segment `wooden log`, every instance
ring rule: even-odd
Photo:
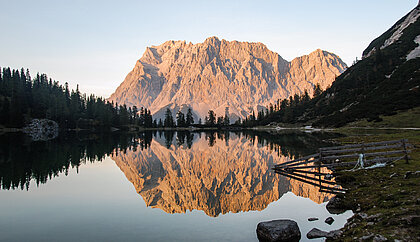
[[[295,167],[311,163],[319,162],[321,160],[317,159],[312,159],[314,160],[308,160],[300,162],[293,164],[291,164],[286,166],[280,167],[283,168]]]
[[[317,176],[322,176],[331,175],[331,173],[327,173],[315,172],[311,171],[299,170],[293,169],[293,172],[302,173],[313,174]],[[287,170],[286,171],[287,173]]]
[[[406,164],[408,164],[409,163],[408,154],[406,146],[406,144],[405,140],[402,140],[403,148],[405,152],[405,156]]]
[[[311,181],[308,181],[298,177],[294,177],[293,175],[279,171],[276,170],[275,172],[279,174],[296,180],[299,181],[312,185],[317,187],[324,188],[329,188],[329,187],[321,185]],[[337,190],[345,192],[347,190],[345,189],[335,188],[335,190]]]
[[[312,165],[308,166],[294,167],[289,167],[287,168],[296,169],[300,169],[298,170],[313,168],[327,167],[328,168],[334,167],[333,164],[322,164],[318,165]],[[277,168],[280,169],[286,169],[284,168]]]
[[[288,172],[284,172],[294,176],[307,179],[310,180],[316,181],[320,181],[318,178],[308,176],[301,174],[292,173]],[[322,180],[321,179],[321,183],[324,183],[332,185],[336,185],[338,184],[334,181],[327,181]],[[278,171],[277,169],[276,171]],[[281,172],[283,172],[282,170]]]
[[[323,151],[323,154],[329,155],[332,154],[338,154],[354,152],[358,153],[362,153],[362,148],[356,148],[352,149],[336,150],[327,151]],[[403,147],[403,144],[396,144],[398,145],[394,145],[378,146],[368,147],[364,148],[365,151],[378,150],[387,149],[391,149]]]
[[[328,147],[320,148],[319,150],[325,151],[329,150],[333,150],[347,148],[356,148],[361,147],[364,145],[362,144],[354,144],[350,145],[346,145],[340,146]],[[365,148],[366,147],[378,145],[392,144],[396,143],[400,143],[403,141],[401,140],[394,140],[390,141],[376,142],[368,143],[364,143]],[[409,141],[406,139],[402,139],[406,142]]]
[[[377,152],[369,153],[365,153],[364,156],[367,157],[378,156],[382,156],[398,154],[405,153],[405,152],[409,153],[412,151],[408,150],[407,151],[401,150],[398,150],[394,151]],[[342,155],[334,156],[328,156],[322,158],[325,160],[331,160],[342,159],[351,158],[355,158],[359,157],[359,154],[355,153],[355,154]]]
[[[371,165],[377,163],[387,163],[403,158],[401,157],[393,157],[391,158],[378,158],[364,161],[365,165]],[[330,164],[334,167],[354,166],[357,164],[357,161],[353,161],[355,162],[345,162]]]
[[[277,167],[282,167],[289,164],[295,163],[301,161],[307,160],[313,158],[318,157],[318,154],[314,154],[310,155],[297,159],[283,163],[275,165]]]

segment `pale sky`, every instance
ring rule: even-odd
[[[78,83],[81,91],[107,97],[115,90],[142,55],[147,46],[158,45],[168,40],[183,40],[194,43],[203,42],[207,37],[216,36],[222,39],[255,42],[261,42],[287,60],[309,53],[319,48],[335,53],[349,65],[358,57],[371,41],[389,28],[417,5],[418,0],[354,0],[350,1],[278,0],[233,1],[223,0],[170,1],[76,0],[67,1],[51,0],[0,0],[1,11],[0,18],[1,27],[0,42],[0,67],[29,68],[33,77],[37,72],[44,73],[63,84],[67,81],[73,89]]]

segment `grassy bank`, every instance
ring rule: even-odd
[[[348,124],[347,127],[362,127],[385,128],[420,128],[420,106],[415,108],[400,112],[396,114],[391,116],[387,116],[381,115],[378,120],[372,120],[364,119]]]
[[[345,226],[343,235],[340,241],[351,241],[365,239],[368,241],[372,241],[374,237],[380,235],[392,241],[396,240],[409,241],[420,241],[420,173],[414,174],[416,171],[420,171],[420,131],[406,130],[359,130],[346,128],[339,131],[348,136],[337,140],[343,144],[392,140],[405,138],[409,140],[409,143],[415,146],[412,150],[410,163],[406,164],[405,160],[399,160],[392,166],[367,170],[361,170],[353,172],[345,171],[338,172],[337,178],[342,186],[348,188],[349,192],[345,196],[345,203],[354,210],[355,215]]]

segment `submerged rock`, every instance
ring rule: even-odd
[[[256,230],[259,241],[267,242],[288,241],[299,241],[301,237],[301,234],[298,226],[296,222],[292,220],[272,220],[274,221],[260,222],[257,226],[257,230]]]
[[[308,218],[308,221],[315,221],[320,220],[318,218],[314,217],[310,218]]]
[[[320,230],[316,228],[314,228],[308,232],[306,236],[309,239],[319,238],[326,237],[328,233],[328,232]]]
[[[330,225],[335,221],[332,217],[328,217],[325,221],[325,223],[329,224]]]
[[[328,232],[320,230],[316,228],[314,228],[308,232],[306,236],[309,239],[320,238],[327,237],[325,238],[337,239],[342,233],[342,231],[340,230],[335,230]]]
[[[57,137],[58,135],[59,127],[57,123],[55,121],[47,119],[33,119],[29,125],[23,128],[23,132],[31,136],[32,140],[37,141],[44,141],[53,139]]]

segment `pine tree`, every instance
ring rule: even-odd
[[[226,107],[225,110],[225,114],[223,122],[224,125],[227,126],[230,124],[229,111],[229,107]]]
[[[167,107],[165,114],[164,126],[167,127],[174,127],[174,122],[172,114],[170,109],[168,108]]]
[[[181,112],[181,111],[180,109],[177,113],[176,118],[177,126],[180,127],[185,127],[186,125],[185,115]]]
[[[190,125],[194,124],[194,119],[191,108],[188,108],[187,114],[186,117],[186,126],[190,126]]]
[[[208,117],[206,117],[205,125],[206,124],[208,126],[214,126],[216,123],[216,116],[213,110],[209,110],[208,113]]]

